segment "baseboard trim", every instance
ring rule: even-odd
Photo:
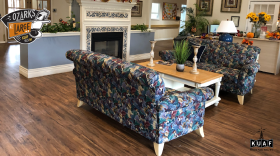
[[[129,61],[134,61],[138,60],[149,59],[150,57],[150,53],[144,53],[144,54],[130,55],[129,57]]]
[[[0,43],[6,43],[6,41],[0,41]]]
[[[26,69],[25,67],[21,66],[19,66],[19,73],[28,78],[32,78],[44,76],[56,74],[68,72],[72,71],[74,68],[74,64],[66,64],[64,65],[60,65],[47,67],[31,69]]]
[[[175,38],[162,38],[158,39],[155,39],[155,41],[170,40],[173,40]]]

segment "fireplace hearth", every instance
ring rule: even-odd
[[[91,36],[91,51],[92,51],[108,55],[116,57],[122,59],[123,43],[123,32],[104,32],[100,33],[92,33]]]

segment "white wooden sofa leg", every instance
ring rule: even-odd
[[[155,142],[154,143],[154,149],[157,156],[161,156],[163,151],[164,145],[164,143],[159,144]]]
[[[199,136],[204,137],[204,135],[203,126],[199,128],[194,131],[199,135]]]
[[[219,96],[220,88],[221,84],[220,80],[219,82],[215,83],[215,97],[218,98]],[[214,106],[218,106],[219,102],[218,102],[214,104],[216,105]]]
[[[253,87],[250,91],[251,94],[253,94]],[[256,80],[255,78],[255,82],[256,84]]]
[[[244,101],[244,94],[243,96],[239,95],[237,95],[238,99],[240,105],[243,105]]]
[[[77,107],[81,107],[83,105],[83,101],[78,100],[77,105]]]

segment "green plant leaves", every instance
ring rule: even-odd
[[[80,31],[80,28],[77,28],[79,29],[73,27],[73,18],[75,18],[75,16],[72,11],[71,14],[72,12],[71,18],[69,17],[65,17],[69,19],[67,22],[67,24],[59,23],[54,23],[53,25],[47,24],[43,25],[43,26],[41,30],[43,32],[55,33],[60,32],[76,31]],[[79,24],[79,22],[76,22],[76,24]]]
[[[205,11],[204,10],[200,10],[197,4],[194,4],[198,11],[199,9],[199,11],[196,15],[195,17],[194,10],[194,9],[190,7],[188,8],[186,8],[187,15],[188,19],[189,20],[185,21],[185,27],[184,31],[189,32],[191,32],[192,27],[194,27],[201,32],[203,32],[206,28],[208,24],[209,26],[209,23],[207,19],[203,17],[205,15]]]
[[[174,52],[175,56],[176,62],[178,64],[184,64],[190,55],[191,53],[189,45],[189,42],[184,41],[178,42],[180,41],[176,42],[175,43],[175,54]]]
[[[134,26],[131,27],[131,30],[141,30],[141,32],[146,31],[147,31],[148,27],[143,23],[142,25],[138,25],[138,24]]]

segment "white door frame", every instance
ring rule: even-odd
[[[249,0],[249,2],[247,8],[247,14],[246,14],[247,16],[250,12],[250,8],[251,2],[266,2],[266,0]],[[249,20],[248,18],[246,21],[245,29],[244,29],[247,33],[249,29],[248,23],[250,22],[248,22]],[[280,0],[269,0],[269,2],[279,2],[280,4]]]

